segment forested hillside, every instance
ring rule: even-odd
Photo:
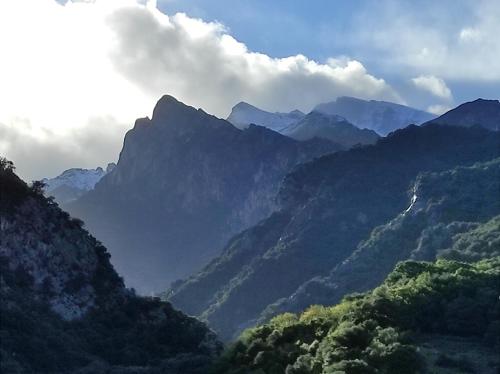
[[[43,197],[43,185],[37,182],[30,187],[15,175],[12,163],[0,159],[0,347],[1,373],[154,373],[163,372],[183,374],[190,373],[206,373],[207,367],[221,348],[214,334],[200,322],[173,309],[169,304],[156,299],[138,297],[124,286],[122,281],[109,262],[110,257],[105,248],[82,228],[82,222],[71,218],[50,199]]]
[[[498,355],[500,330],[498,290],[500,279],[500,258],[495,258],[470,264],[441,260],[435,263],[410,261],[399,264],[380,287],[365,294],[348,296],[340,303],[332,307],[313,306],[299,315],[288,313],[277,316],[267,324],[245,331],[214,369],[212,373],[263,373],[270,374],[343,373],[347,374],[454,373],[496,373],[500,366]]]
[[[379,285],[399,261],[411,259],[432,261],[443,255],[457,260],[478,258],[479,253],[471,253],[472,249],[458,253],[456,248],[465,248],[480,245],[484,254],[494,256],[500,253],[500,236],[495,239],[500,230],[498,216],[500,212],[500,158],[489,162],[476,164],[470,167],[460,167],[444,172],[419,174],[411,188],[407,208],[387,223],[375,228],[369,237],[360,243],[356,251],[340,264],[333,268],[327,276],[317,277],[303,284],[294,294],[269,306],[261,317],[261,322],[266,320],[277,313],[287,311],[301,311],[313,304],[327,304],[337,302],[345,295],[352,292],[364,292]],[[474,243],[470,243],[470,238],[474,238]]]
[[[279,195],[280,209],[264,221],[230,240],[221,256],[184,282],[174,285],[168,296],[171,301],[182,310],[206,320],[225,340],[269,314],[267,307],[285,298],[291,298],[299,288],[313,278],[327,275],[355,252],[360,242],[367,239],[374,228],[387,223],[406,210],[411,202],[415,180],[420,173],[445,171],[460,165],[471,165],[479,161],[485,162],[500,156],[500,134],[477,127],[470,128],[435,125],[421,127],[411,126],[380,140],[376,145],[362,147],[326,156],[300,166],[286,177]],[[495,198],[494,184],[487,189],[495,174],[485,178],[486,184],[470,186],[482,191],[477,197],[479,210]],[[375,286],[390,272],[397,261],[408,258],[408,254],[387,255],[390,261],[384,270],[373,271],[374,280],[362,291]],[[393,241],[390,248],[407,248],[397,241],[408,239],[406,234]],[[452,219],[477,221],[473,213]],[[443,214],[443,223],[449,223],[450,218]],[[297,310],[311,304],[302,303]],[[451,185],[450,193],[459,185]],[[335,303],[327,294],[325,299]],[[494,211],[498,205],[494,203],[491,207]],[[489,172],[497,173],[495,166]],[[490,209],[488,216],[495,214]],[[469,208],[465,204],[464,213]]]

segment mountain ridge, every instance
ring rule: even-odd
[[[241,131],[226,121],[184,104],[169,96],[164,96],[158,101],[151,118],[138,119],[131,130],[127,132],[116,168],[96,185],[95,189],[65,207],[74,215],[84,219],[90,230],[105,243],[113,255],[115,264],[131,286],[145,292],[164,290],[171,281],[185,276],[207,263],[220,249],[229,237],[269,215],[275,208],[275,197],[283,176],[297,164],[329,152],[340,150],[340,146],[326,140],[314,139],[302,142],[289,138],[264,127],[252,125]]]
[[[175,285],[167,297],[173,304],[190,314],[199,316],[219,332],[224,339],[230,338],[258,316],[270,304],[294,290],[308,278],[328,271],[348,256],[362,239],[375,227],[388,221],[407,207],[407,189],[419,172],[445,170],[460,164],[465,165],[498,157],[500,151],[498,134],[483,129],[432,125],[423,127],[412,126],[399,130],[371,145],[323,156],[315,160],[298,166],[286,176],[278,196],[279,210],[266,220],[234,237],[219,257],[201,271],[185,281]],[[264,290],[257,297],[252,290]],[[270,290],[265,284],[274,284]]]

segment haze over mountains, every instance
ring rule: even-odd
[[[316,105],[315,110],[328,114],[335,114],[343,117],[360,128],[367,128],[375,131],[380,135],[384,136],[395,130],[405,127],[411,124],[419,125],[434,118],[436,116],[426,112],[402,105],[389,102],[372,100],[368,101],[350,97],[339,97],[334,101]]]
[[[304,142],[299,142],[260,126],[251,126],[241,131],[228,122],[181,103],[169,96],[164,96],[156,106],[151,119],[145,118],[137,120],[134,128],[127,133],[117,166],[111,173],[103,178],[94,189],[77,201],[65,206],[71,213],[83,219],[91,231],[105,243],[114,257],[114,263],[130,285],[143,292],[162,291],[174,280],[187,276],[208,262],[231,236],[268,216],[276,208],[275,197],[282,179],[295,165],[343,148],[327,140],[315,139]]]
[[[231,338],[242,329],[253,324],[270,304],[290,295],[306,281],[320,274],[325,274],[352,254],[360,241],[368,237],[374,228],[390,220],[408,207],[408,190],[419,173],[427,171],[443,171],[459,165],[470,165],[479,161],[488,161],[500,155],[500,133],[490,133],[487,129],[431,125],[422,127],[411,126],[382,139],[375,145],[358,148],[325,156],[297,168],[286,177],[278,197],[279,209],[266,220],[234,237],[228,244],[221,255],[198,273],[172,289],[169,298],[178,307],[209,322],[224,338]],[[260,290],[257,296],[254,290]]]
[[[498,346],[500,302],[496,290],[500,277],[500,131],[500,101],[479,99],[462,105],[421,126],[409,125],[381,138],[373,130],[361,129],[338,115],[314,110],[277,132],[253,123],[240,129],[227,122],[164,95],[158,102],[151,118],[138,119],[126,136],[117,166],[105,174],[103,170],[72,169],[51,181],[52,186],[74,186],[87,190],[79,198],[62,204],[77,220],[59,208],[52,198],[43,197],[43,183],[25,184],[15,175],[12,163],[0,158],[0,244],[2,329],[1,372],[121,373],[226,374],[254,372],[272,373],[371,372],[394,374],[462,368],[479,373],[495,373],[500,365],[493,349]],[[157,298],[142,298],[126,288],[111,264],[106,250],[99,240],[110,248],[112,262],[130,285],[142,292],[159,291],[181,312]],[[222,357],[219,340],[236,340]],[[459,358],[455,353],[466,348]]]
[[[433,114],[402,105],[388,102],[372,100],[369,101],[351,97],[339,97],[335,101],[319,104],[312,110],[324,114],[343,117],[343,119],[361,129],[367,129],[372,130],[379,134],[384,136],[397,129],[406,127],[410,124],[414,124],[419,125],[436,117]],[[238,127],[247,126],[252,123],[268,127],[279,132],[286,133],[288,128],[302,119],[305,115],[299,111],[293,111],[289,113],[272,113],[264,111],[247,103],[241,102],[233,108],[227,120]]]
[[[281,131],[285,136],[260,126],[250,125],[241,130],[234,127],[228,122],[181,103],[169,96],[165,96],[156,105],[152,119],[139,119],[126,136],[117,168],[77,201],[70,202],[64,206],[73,214],[83,219],[91,232],[102,240],[112,254],[114,263],[129,285],[144,293],[164,291],[172,281],[186,277],[200,269],[219,253],[231,237],[267,217],[279,207],[275,199],[283,178],[293,167],[323,154],[346,149],[355,145],[375,143],[379,137],[373,130],[360,129],[338,116],[314,111],[306,115],[292,114],[301,118]],[[241,103],[236,106],[248,115],[258,114],[262,117],[262,111]],[[263,118],[282,118],[283,114],[267,113]],[[354,101],[364,103],[379,107],[379,102]],[[403,112],[416,112],[404,107]]]
[[[105,171],[103,168],[99,167],[95,169],[87,169],[77,168],[69,169],[54,178],[45,178],[42,180],[46,185],[44,189],[46,196],[53,196],[59,203],[63,204],[75,200],[88,191],[92,190],[101,178],[112,170],[116,166],[113,162],[107,165]]]

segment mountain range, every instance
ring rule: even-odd
[[[403,105],[390,102],[371,100],[369,101],[351,97],[340,97],[333,101],[317,105],[314,110],[329,114],[340,115],[359,128],[364,128],[376,131],[380,135],[385,136],[398,129],[403,128],[411,124],[419,125],[435,118],[435,115]]]
[[[351,97],[339,97],[335,101],[319,104],[310,113],[318,112],[333,116],[334,121],[348,123],[360,129],[374,130],[377,134],[384,136],[393,131],[414,124],[420,125],[436,117],[432,114],[406,106],[389,102],[371,100],[369,101]],[[232,110],[227,120],[238,127],[243,128],[251,124],[261,125],[284,134],[290,134],[292,129],[307,115],[297,110],[287,113],[273,112],[267,112],[244,102],[239,102]],[[322,137],[323,132],[316,129],[315,136]],[[313,130],[307,129],[311,135]]]
[[[268,306],[293,295],[304,283],[321,274],[325,275],[348,258],[356,249],[359,242],[369,237],[373,229],[389,221],[408,208],[408,192],[419,173],[444,171],[459,165],[471,165],[476,162],[486,162],[500,155],[500,134],[478,127],[471,128],[439,125],[411,126],[395,132],[373,145],[327,155],[298,167],[286,177],[278,195],[279,209],[267,219],[231,239],[219,257],[184,282],[175,284],[167,296],[172,303],[189,314],[198,316],[209,323],[225,339],[232,338],[244,328],[253,325],[261,317]]]
[[[51,178],[44,178],[41,182],[45,183],[44,191],[47,196],[53,196],[59,204],[64,204],[73,201],[80,197],[87,192],[93,189],[99,180],[116,166],[114,163],[109,163],[105,169],[98,167],[94,169],[73,168],[66,170],[58,176]]]
[[[200,268],[218,254],[228,238],[271,214],[276,208],[275,197],[283,178],[294,166],[324,154],[342,149],[338,144],[317,138],[302,143],[261,126],[252,125],[241,131],[228,122],[181,103],[170,96],[163,96],[156,105],[151,119],[145,118],[137,120],[133,129],[126,134],[119,160],[113,171],[101,179],[93,189],[76,201],[64,206],[70,213],[84,220],[89,230],[107,246],[113,256],[114,264],[130,285],[143,293],[164,291],[173,280],[187,276]]]
[[[277,132],[255,123],[238,127],[164,95],[157,104],[151,118],[138,119],[126,136],[117,166],[109,171],[73,169],[54,179],[27,184],[17,177],[12,163],[0,157],[0,372],[5,373],[157,373],[189,374],[284,373],[291,374],[469,372],[493,374],[499,370],[500,333],[498,287],[500,280],[500,177],[500,101],[479,99],[462,105],[420,126],[410,125],[381,138],[372,130],[362,130],[345,117],[315,109]],[[83,191],[77,199],[63,202],[47,192],[48,187],[74,186]],[[127,289],[113,265],[141,292],[166,290],[169,281],[182,276],[160,298],[138,296],[133,289]],[[112,258],[100,240],[111,247]],[[223,354],[220,339],[228,342]]]

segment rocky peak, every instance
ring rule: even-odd
[[[108,173],[112,171],[116,166],[116,163],[108,163],[107,167],[106,168],[106,173]]]
[[[113,251],[115,263],[134,287],[146,292],[164,289],[172,279],[186,275],[202,265],[215,255],[229,237],[269,215],[275,208],[275,197],[282,179],[295,165],[340,148],[330,142],[299,142],[262,126],[252,125],[241,131],[226,121],[181,103],[169,96],[164,96],[157,104],[151,121],[145,119],[137,121],[134,129],[127,133],[117,167],[89,194],[68,209],[76,215],[84,218],[91,230]],[[112,222],[117,222],[114,226],[108,227]]]

